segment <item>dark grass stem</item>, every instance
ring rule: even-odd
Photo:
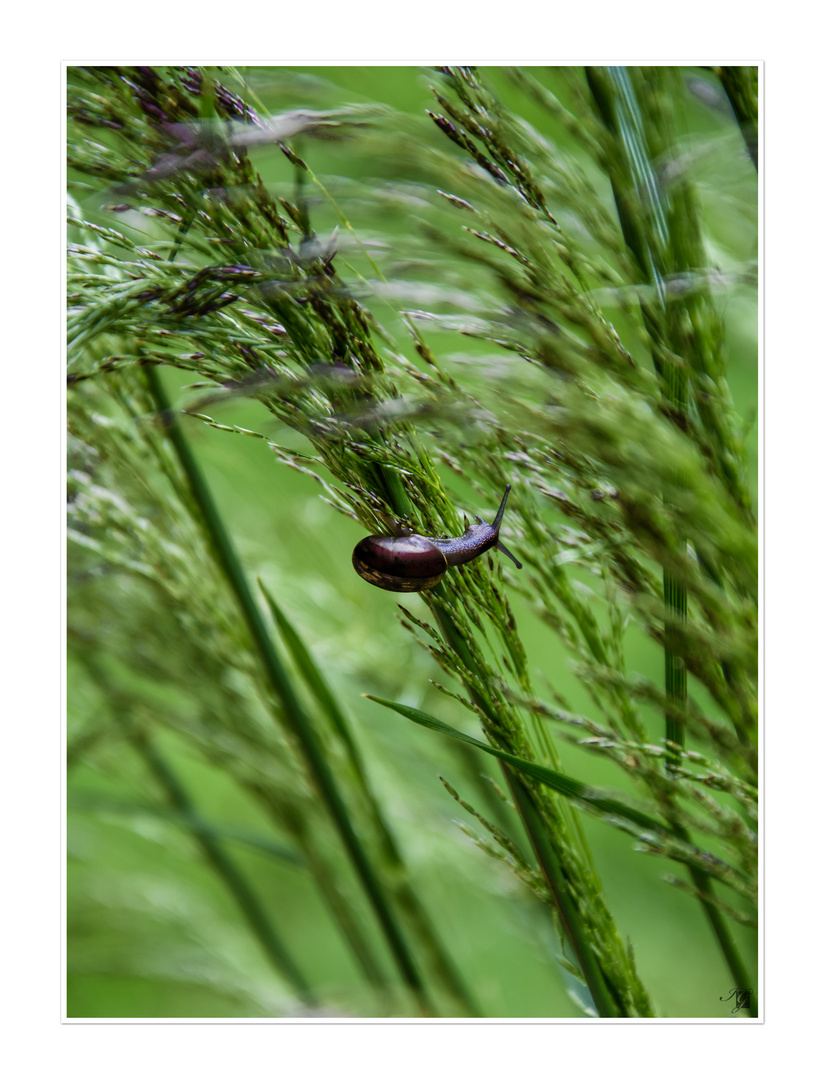
[[[379,880],[355,831],[343,800],[313,732],[269,635],[260,611],[253,597],[233,546],[205,479],[188,445],[166,395],[156,368],[147,367],[145,377],[187,480],[217,561],[221,567],[241,609],[273,693],[279,700],[288,725],[300,745],[307,765],[375,913],[402,977],[424,1014],[433,1015],[434,1009],[428,992]]]
[[[563,810],[553,798],[539,796],[527,786],[526,781],[501,761],[501,766],[525,831],[555,906],[559,926],[569,942],[600,1017],[652,1015],[635,971],[628,972],[630,1003],[604,976],[598,957],[616,952],[618,944],[601,897],[590,884],[590,868],[576,866],[576,853],[567,849],[561,821]],[[432,600],[431,606],[444,637],[466,667],[480,679],[480,666],[475,662],[466,640],[446,608]],[[485,728],[506,753],[513,749],[503,731],[504,725],[489,696],[473,689],[475,702],[479,707]],[[581,916],[580,905],[588,909],[597,907],[596,915],[611,931],[612,937],[598,935],[598,921]],[[640,999],[636,1012],[633,1008],[633,998]],[[579,823],[572,821],[575,831],[581,834]],[[574,873],[566,869],[573,864]]]
[[[701,900],[706,915],[733,980],[735,986],[742,988],[751,988],[752,982],[729,926],[721,911],[715,902],[713,882],[709,876],[698,868],[692,867],[689,870],[691,878]],[[756,996],[752,994],[746,1007],[752,1017],[758,1017]],[[677,832],[682,840],[688,839],[682,829]]]
[[[555,906],[559,923],[569,942],[575,959],[583,975],[599,1016],[607,1018],[629,1016],[627,1005],[616,997],[616,990],[605,977],[586,921],[581,915],[577,905],[576,890],[566,875],[548,829],[542,821],[542,815],[528,787],[509,767],[502,765],[503,772],[513,797],[538,864],[548,885],[551,899]]]
[[[345,748],[359,788],[365,800],[369,816],[374,826],[380,854],[391,880],[395,882],[395,900],[417,932],[429,955],[429,962],[441,983],[466,1014],[473,1017],[481,1016],[478,1004],[446,951],[422,902],[410,883],[408,870],[389,825],[382,813],[368,780],[363,760],[348,723],[335,696],[302,639],[263,583],[259,580],[259,585],[293,661]]]

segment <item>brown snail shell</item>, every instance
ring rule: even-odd
[[[499,530],[511,485],[507,485],[498,513],[491,524],[478,517],[477,524],[469,526],[463,536],[452,538],[430,538],[414,533],[398,536],[371,535],[357,543],[351,560],[356,571],[365,580],[382,589],[397,592],[416,592],[432,588],[440,582],[449,567],[469,562],[494,547],[511,559],[520,570],[521,565],[499,541]]]

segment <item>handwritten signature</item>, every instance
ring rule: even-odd
[[[730,1012],[735,1013],[744,1008],[748,1008],[750,999],[752,995],[753,991],[749,989],[733,988],[725,998],[720,996],[719,1001],[728,1001],[735,997],[735,1006]]]

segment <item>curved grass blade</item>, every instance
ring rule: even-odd
[[[490,745],[456,730],[417,709],[371,695],[363,695],[426,728],[470,744],[510,765],[523,774],[543,784],[552,791],[589,806],[598,812],[626,819],[643,828],[659,834],[670,835],[668,827],[660,821],[566,775],[495,748]]]

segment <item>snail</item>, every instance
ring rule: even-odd
[[[512,561],[519,570],[523,567],[499,540],[499,530],[511,485],[506,486],[498,512],[491,524],[476,516],[477,524],[469,526],[461,537],[447,538],[430,538],[412,532],[396,536],[374,535],[366,537],[357,544],[352,555],[353,567],[362,578],[377,587],[394,592],[414,592],[430,589],[440,582],[449,567],[469,562],[495,547]]]

